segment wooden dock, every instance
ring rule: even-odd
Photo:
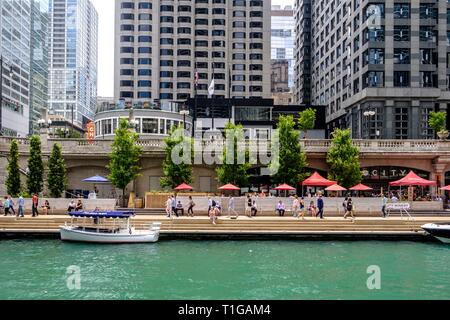
[[[161,239],[283,239],[287,238],[316,239],[333,238],[357,240],[376,239],[381,239],[395,240],[399,239],[416,240],[424,240],[429,239],[420,227],[424,224],[432,222],[437,223],[449,222],[450,218],[441,216],[424,216],[411,219],[396,217],[391,217],[386,219],[365,217],[354,220],[332,217],[321,220],[313,218],[298,219],[290,217],[264,217],[250,218],[242,216],[235,220],[224,217],[219,218],[217,224],[213,225],[207,217],[188,218],[184,217],[170,219],[164,216],[152,216],[138,216],[132,219],[132,224],[138,229],[147,229],[152,222],[162,222]],[[59,216],[41,216],[34,218],[28,216],[24,218],[8,217],[0,217],[0,237],[42,236],[57,237],[59,233],[59,226],[71,221],[69,217],[57,215]]]

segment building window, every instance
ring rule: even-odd
[[[394,86],[397,87],[409,87],[410,85],[410,76],[408,71],[395,71],[394,74]]]
[[[395,126],[395,139],[408,139],[408,130],[409,112],[409,108],[407,107],[396,107],[395,110],[394,118]]]

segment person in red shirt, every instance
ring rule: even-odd
[[[32,199],[32,217],[35,217],[39,215],[38,210],[39,199],[37,195],[38,194],[33,194]]]

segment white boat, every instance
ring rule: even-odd
[[[148,230],[137,230],[130,225],[130,218],[135,214],[131,212],[76,212],[68,214],[72,216],[72,223],[60,227],[61,240],[65,241],[113,244],[140,243],[153,243],[158,241],[161,227],[161,223],[154,223],[150,225]],[[78,223],[79,218],[83,219],[83,223]],[[107,221],[111,219],[113,223],[106,224]],[[88,224],[92,221],[94,223]]]
[[[450,243],[450,223],[440,224],[429,223],[422,226],[421,228],[439,240],[444,243]]]

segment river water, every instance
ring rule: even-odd
[[[96,245],[63,243],[58,240],[1,240],[0,245],[0,299],[222,299],[226,300],[247,299],[286,299],[290,300],[333,299],[450,299],[450,246],[436,243],[396,242],[266,241],[162,241],[156,244],[130,245]]]

